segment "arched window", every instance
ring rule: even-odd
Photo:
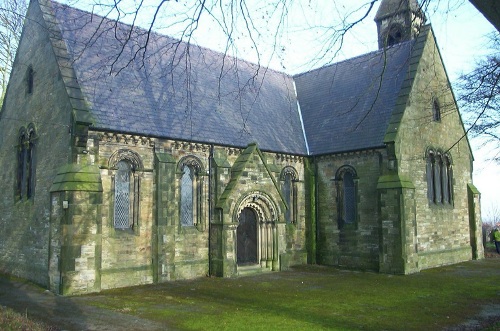
[[[453,200],[453,179],[451,159],[449,155],[429,149],[426,156],[426,168],[427,190],[427,194],[429,201],[438,204],[446,203],[451,204]]]
[[[443,158],[443,185],[442,183],[444,195],[443,196],[443,202],[451,204],[453,201],[453,184],[452,186],[453,178],[453,174],[450,157],[449,155],[444,155]]]
[[[434,182],[435,200],[436,203],[442,203],[442,192],[443,194],[442,185],[442,171],[443,165],[442,161],[441,156],[442,155],[438,154],[436,155],[435,155],[434,176]]]
[[[111,157],[109,161],[110,168],[115,170],[114,176],[112,177],[114,198],[113,217],[113,228],[122,230],[131,229],[138,225],[139,211],[139,198],[140,178],[137,171],[143,169],[142,162],[138,154],[130,150],[124,149],[115,152]]]
[[[34,71],[32,66],[30,65],[27,70],[26,75],[26,90],[28,94],[32,94],[33,93],[34,83]]]
[[[131,210],[131,182],[132,168],[130,163],[125,160],[121,160],[116,164],[117,169],[115,177],[115,193],[114,216],[114,227],[118,229],[127,229],[131,227],[131,216],[130,218]]]
[[[433,111],[433,120],[436,121],[440,121],[441,119],[441,108],[439,102],[437,98],[433,98],[432,113]]]
[[[435,180],[434,181],[435,173],[435,161],[434,152],[430,149],[427,154],[426,176],[427,182],[427,194],[429,201],[434,202],[435,200],[435,184],[434,186]]]
[[[18,158],[17,177],[17,189],[16,196],[20,199],[22,199],[24,191],[24,186],[26,174],[26,155],[27,151],[26,136],[26,131],[24,127],[19,130],[18,145],[18,155],[17,160]]]
[[[26,155],[27,171],[27,180],[26,178],[27,193],[26,194],[28,199],[32,197],[34,193],[35,181],[35,138],[36,138],[35,134],[35,130],[34,125],[30,124],[27,131],[27,151]]]
[[[288,208],[285,211],[285,220],[288,224],[292,223],[296,223],[297,219],[297,189],[296,184],[298,176],[297,172],[294,168],[290,167],[285,167],[282,171],[280,177],[282,184],[282,193]]]
[[[339,217],[339,222],[340,226],[347,224],[352,224],[356,222],[357,209],[356,186],[356,182],[357,176],[355,170],[349,166],[342,166],[337,172],[335,179],[337,183],[337,206]]]
[[[16,196],[21,200],[24,196],[28,199],[32,197],[34,193],[35,181],[35,146],[36,136],[34,124],[30,124],[26,130],[23,126],[19,131],[17,158],[18,165],[17,170],[17,177]]]
[[[194,212],[196,208],[193,197],[195,195],[193,191],[195,186],[195,172],[190,165],[184,165],[182,171],[183,171],[181,179],[180,193],[181,199],[181,206],[180,217],[182,226],[192,226],[195,224],[194,219]]]
[[[182,159],[179,164],[180,174],[180,183],[179,187],[180,193],[180,212],[179,214],[181,226],[194,226],[201,224],[202,216],[202,196],[201,163],[195,156],[189,156]]]

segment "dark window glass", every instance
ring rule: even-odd
[[[435,162],[434,155],[433,153],[429,153],[427,157],[427,165],[426,174],[428,190],[427,194],[428,196],[429,201],[435,202],[434,180],[434,172]]]
[[[436,121],[440,121],[441,119],[441,111],[439,103],[437,99],[434,99],[433,102],[433,120]]]
[[[23,198],[24,192],[24,186],[26,174],[27,143],[26,134],[24,128],[20,130],[18,141],[18,158],[17,181],[17,190],[16,194],[20,200]]]
[[[35,180],[35,132],[33,128],[29,128],[28,135],[28,140],[27,142],[28,148],[26,152],[27,174],[26,182],[27,188],[27,197],[28,199],[32,197],[34,192]]]
[[[453,176],[451,162],[448,155],[435,155],[435,152],[429,151],[427,155],[426,167],[427,193],[429,201],[438,204],[447,203],[451,204],[453,201]]]
[[[355,187],[353,175],[349,172],[345,172],[343,178],[343,188],[344,192],[343,197],[343,205],[344,223],[353,223],[355,220],[356,204]]]
[[[19,132],[17,158],[17,174],[16,195],[20,200],[24,197],[28,198],[28,199],[32,197],[34,193],[35,179],[35,146],[36,136],[34,127],[31,123],[27,130],[25,128],[21,128]]]
[[[286,204],[287,204],[288,208],[285,212],[285,219],[287,223],[292,223],[293,205],[293,193],[292,182],[292,178],[291,174],[288,173],[284,175],[283,192]]]
[[[26,82],[27,86],[27,93],[30,94],[33,92],[34,84],[34,72],[32,67],[30,66],[29,65],[27,72]]]
[[[442,161],[440,155],[436,156],[436,160],[434,170],[434,181],[435,201],[437,203],[442,203]]]

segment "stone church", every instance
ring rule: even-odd
[[[1,183],[0,214],[0,271],[27,278],[60,294],[81,294],[113,288],[208,276],[226,277],[284,270],[307,263],[394,274],[407,274],[447,264],[482,258],[479,194],[472,182],[473,157],[431,26],[425,24],[425,17],[416,0],[382,0],[375,19],[379,36],[379,50],[293,76],[111,20],[48,0],[32,0],[0,116]],[[147,49],[140,47],[149,38]]]

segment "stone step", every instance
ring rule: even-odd
[[[272,270],[269,268],[263,267],[259,264],[254,264],[256,265],[252,265],[238,266],[237,272],[238,276],[242,276],[253,275],[265,272],[269,272]]]

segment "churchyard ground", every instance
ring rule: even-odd
[[[489,245],[486,259],[437,268],[406,276],[344,270],[330,267],[312,266],[301,266],[289,271],[268,273],[229,279],[207,277],[188,281],[174,281],[168,283],[110,290],[98,294],[70,297],[62,297],[54,295],[25,281],[4,276],[0,278],[0,304],[11,308],[30,319],[42,321],[49,326],[40,330],[393,330],[500,330],[500,259]],[[24,330],[14,328],[9,324],[9,330]],[[2,309],[0,316],[6,315]]]

